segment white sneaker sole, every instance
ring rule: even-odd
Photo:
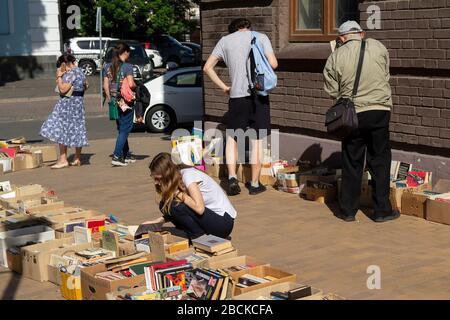
[[[114,166],[120,166],[124,167],[128,165],[127,163],[123,163],[118,161],[114,161],[114,160],[110,163]]]
[[[125,160],[125,161],[127,164],[132,163],[136,163],[136,160]]]

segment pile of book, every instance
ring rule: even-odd
[[[235,248],[232,246],[231,241],[224,239],[211,235],[205,235],[198,238],[192,240],[192,243],[198,255],[206,257],[213,256],[218,256],[235,251]]]

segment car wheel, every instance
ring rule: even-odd
[[[90,61],[81,61],[79,64],[79,68],[82,69],[83,72],[86,76],[90,76],[94,74],[96,70],[96,66],[94,62]]]
[[[167,107],[163,106],[158,106],[153,108],[147,113],[145,121],[148,129],[150,132],[161,133],[166,131],[173,127],[175,120],[175,118],[173,114]]]
[[[175,56],[172,56],[168,58],[167,63],[170,63],[171,62],[176,64],[178,68],[180,65],[180,58]]]

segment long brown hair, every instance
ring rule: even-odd
[[[118,73],[119,73],[122,62],[120,59],[120,55],[121,55],[126,52],[131,52],[131,49],[129,45],[123,42],[120,42],[114,47],[112,57],[112,62],[110,68],[111,75],[112,79],[112,81],[116,81]]]
[[[161,177],[160,184],[155,186],[157,193],[161,195],[161,199],[163,204],[162,209],[163,214],[169,214],[171,205],[173,201],[175,201],[178,191],[185,192],[186,188],[183,182],[182,177],[180,170],[186,168],[191,168],[188,166],[183,165],[179,166],[173,162],[169,153],[163,153],[160,153],[154,157],[149,166],[152,175],[160,175]]]

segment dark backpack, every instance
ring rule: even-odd
[[[146,108],[149,106],[151,99],[151,95],[147,88],[144,84],[139,84],[137,88],[136,87],[136,92],[135,111],[136,117],[143,117],[145,113]]]

